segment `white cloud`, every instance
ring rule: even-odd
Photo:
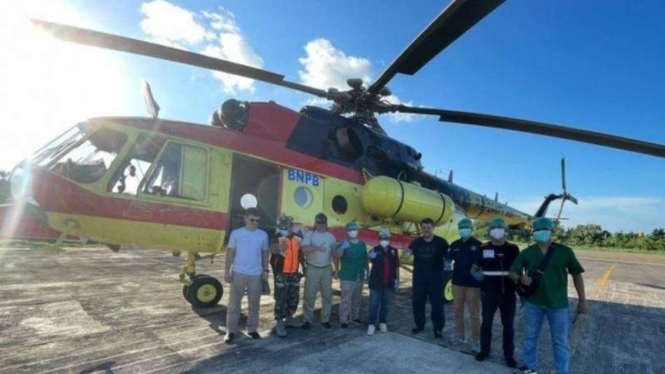
[[[164,0],[155,0],[141,5],[141,11],[146,17],[141,23],[142,28],[154,41],[177,48],[193,50],[203,54],[262,69],[264,65],[263,59],[257,54],[246,40],[232,13],[222,8],[215,12],[202,11],[196,12],[176,6]],[[253,91],[254,80],[247,78],[214,71],[213,76],[221,81],[223,90],[228,93],[234,93],[238,90]]]
[[[305,46],[306,56],[299,59],[304,69],[298,72],[301,82],[307,85],[326,90],[331,87],[346,91],[350,88],[345,81],[349,78],[360,78],[367,84],[369,83],[372,69],[372,63],[367,59],[362,57],[348,56],[341,50],[335,48],[329,40],[321,38],[308,42]]]
[[[665,199],[656,197],[612,196],[590,196],[578,198],[579,206],[568,202],[564,205],[562,216],[569,219],[563,222],[565,227],[573,227],[579,224],[599,224],[605,229],[612,232],[621,231],[650,231],[654,228],[665,226]],[[542,199],[535,198],[511,203],[510,205],[532,215],[543,201]],[[551,203],[548,216],[555,216],[558,212],[560,201]]]
[[[182,42],[191,44],[198,43],[204,40],[208,33],[205,28],[196,21],[194,13],[163,0],[155,0],[141,5],[141,12],[146,16],[141,22],[141,27],[144,32],[159,41],[176,42]]]

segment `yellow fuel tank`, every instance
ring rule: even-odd
[[[431,218],[436,226],[443,224],[451,219],[455,208],[452,200],[445,194],[392,178],[381,176],[370,179],[363,187],[361,197],[361,202],[365,211],[382,218],[397,221],[419,222],[424,218]]]

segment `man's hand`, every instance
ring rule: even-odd
[[[338,273],[338,271],[333,271],[332,274],[332,278],[336,280],[340,279],[339,278]]]
[[[521,283],[527,286],[531,285],[532,281],[532,278],[526,273],[522,275],[521,279]]]
[[[267,282],[269,273],[268,271],[264,271],[262,274],[262,278],[265,282],[266,280]]]
[[[404,250],[403,255],[404,257],[409,258],[413,255],[412,250],[408,248]]]
[[[231,272],[227,272],[224,277],[225,282],[230,283],[232,283],[233,279],[232,273]]]
[[[577,310],[579,314],[586,314],[588,311],[587,305],[586,304],[586,300],[579,300],[578,303]]]

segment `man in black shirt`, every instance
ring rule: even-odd
[[[448,244],[445,239],[433,234],[434,224],[432,219],[426,218],[421,221],[422,237],[416,239],[411,243],[406,251],[407,256],[414,255],[414,263],[412,290],[412,307],[416,326],[412,330],[413,334],[423,332],[426,322],[425,313],[426,301],[428,296],[431,304],[431,318],[434,330],[434,338],[442,339],[442,331],[445,324],[443,302],[443,277],[445,256],[448,250]]]
[[[501,320],[503,328],[503,351],[506,365],[512,368],[517,367],[517,363],[514,358],[514,319],[516,308],[515,282],[509,278],[509,269],[519,254],[519,248],[515,245],[506,241],[506,222],[499,217],[490,222],[489,226],[491,241],[483,244],[478,252],[475,264],[471,267],[471,272],[477,280],[481,280],[482,318],[481,335],[481,351],[474,357],[479,361],[485,360],[490,354],[493,319],[497,309],[501,311]]]
[[[461,238],[455,241],[450,245],[450,249],[447,256],[448,261],[454,261],[453,276],[452,280],[453,286],[455,321],[455,327],[457,342],[462,343],[466,342],[465,333],[465,317],[464,319],[465,306],[468,308],[470,316],[472,341],[475,351],[479,345],[480,335],[480,282],[471,275],[471,267],[475,262],[482,243],[472,235],[473,229],[473,224],[470,219],[464,218],[458,222],[458,230]]]

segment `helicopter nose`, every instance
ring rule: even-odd
[[[28,161],[24,161],[15,167],[10,176],[9,181],[12,200],[17,203],[27,203],[37,205],[37,203],[34,198],[33,191],[33,176],[32,167]]]

